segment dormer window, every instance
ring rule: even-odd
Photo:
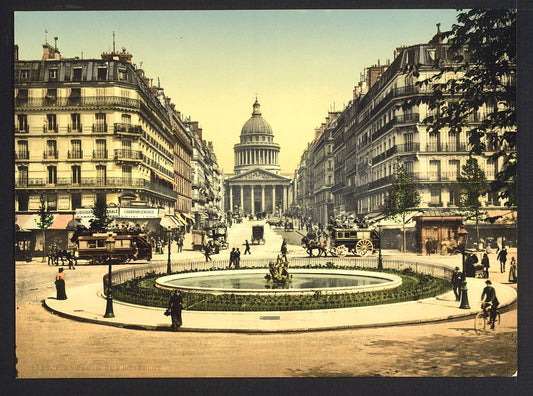
[[[81,81],[82,79],[82,68],[80,67],[75,67],[74,69],[73,67],[73,72],[72,81]]]
[[[118,73],[118,77],[120,81],[126,81],[127,77],[126,70],[124,69],[119,69]]]
[[[23,80],[29,80],[29,70],[27,69],[22,69],[20,72],[20,79]]]
[[[103,81],[107,80],[107,67],[98,67],[97,76],[98,81]]]
[[[49,80],[52,81],[56,81],[57,79],[58,70],[55,68],[53,69],[49,69]]]

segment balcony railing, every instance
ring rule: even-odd
[[[128,160],[137,161],[142,160],[143,156],[142,151],[137,150],[125,149],[115,149],[114,153],[114,157],[115,161],[122,160]]]
[[[115,123],[114,126],[114,133],[116,134],[120,133],[137,134],[142,134],[143,130],[141,126],[139,125],[133,125],[125,123]]]
[[[71,133],[72,132],[82,132],[83,130],[83,126],[80,124],[70,124],[68,125],[67,126],[67,132]]]
[[[95,150],[97,151],[93,151],[92,159],[107,159],[108,157],[108,150]]]
[[[29,133],[29,126],[27,125],[25,125],[21,127],[15,127],[15,133]]]
[[[28,160],[30,156],[29,151],[17,151],[19,152],[15,152],[15,159],[18,160]]]
[[[58,151],[56,150],[49,150],[43,152],[43,159],[58,159]]]
[[[439,143],[434,142],[426,144],[426,151],[429,152],[465,152],[469,151],[468,147],[468,143],[464,142],[457,142]]]
[[[99,133],[107,132],[108,130],[108,125],[105,123],[101,124],[93,124],[92,127],[92,132]]]
[[[82,177],[81,180],[75,180],[70,177],[65,178],[57,178],[56,183],[49,183],[47,179],[43,178],[17,179],[15,187],[44,187],[52,185],[55,186],[69,186],[74,185],[85,188],[100,187],[119,187],[140,188],[149,190],[160,193],[167,196],[176,198],[178,193],[173,190],[141,178],[113,177],[101,178],[103,177],[90,178]]]
[[[404,143],[396,145],[398,154],[399,153],[404,153],[419,152],[420,150],[420,143],[416,142],[417,143],[413,142],[411,143]]]
[[[70,159],[82,159],[83,157],[83,150],[75,150],[71,151],[69,150],[67,154],[67,158]]]
[[[56,125],[43,125],[43,133],[52,132],[58,133],[58,126]]]
[[[115,96],[91,96],[87,97],[66,97],[56,98],[53,100],[42,98],[15,98],[15,107],[31,108],[46,107],[65,107],[69,106],[76,107],[88,107],[111,106],[118,106],[139,109],[140,107],[140,101],[136,99],[127,98]]]
[[[397,123],[412,123],[419,122],[420,118],[419,113],[410,113],[412,114],[407,114],[395,116],[394,119]]]

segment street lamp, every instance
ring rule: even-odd
[[[112,287],[112,257],[115,247],[115,239],[110,235],[105,241],[105,248],[108,255],[108,285],[106,293],[106,300],[107,302],[106,307],[106,311],[104,317],[107,318],[111,318],[115,317],[113,310]]]
[[[466,230],[461,230],[460,228],[458,234],[463,236],[463,242],[461,246],[462,266],[462,271],[461,294],[461,298],[460,309],[470,309],[468,297],[468,291],[467,286],[465,269],[467,253],[466,250],[466,246],[467,238],[468,234]]]
[[[168,240],[168,253],[167,270],[167,274],[171,274],[171,242],[172,230],[169,226],[167,230]]]
[[[381,225],[378,225],[379,238],[378,255],[378,270],[383,270],[382,253],[381,245],[382,241],[382,238]]]

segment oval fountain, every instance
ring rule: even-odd
[[[292,278],[290,282],[279,284],[268,282],[265,278],[265,269],[247,269],[245,270],[228,270],[185,273],[164,276],[156,279],[156,286],[163,289],[178,289],[192,292],[222,294],[228,293],[237,294],[312,294],[317,292],[338,293],[351,293],[397,288],[402,282],[399,276],[386,273],[354,270],[322,269],[291,269]]]

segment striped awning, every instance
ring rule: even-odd
[[[161,219],[160,224],[163,228],[172,229],[176,229],[181,227],[185,225],[175,216],[173,215],[166,215],[162,218]]]
[[[40,229],[37,224],[39,220],[39,214],[17,214],[16,217],[15,222],[21,230],[35,230]],[[74,214],[53,214],[54,217],[52,225],[47,229],[61,230],[65,230],[69,222],[74,218]]]

